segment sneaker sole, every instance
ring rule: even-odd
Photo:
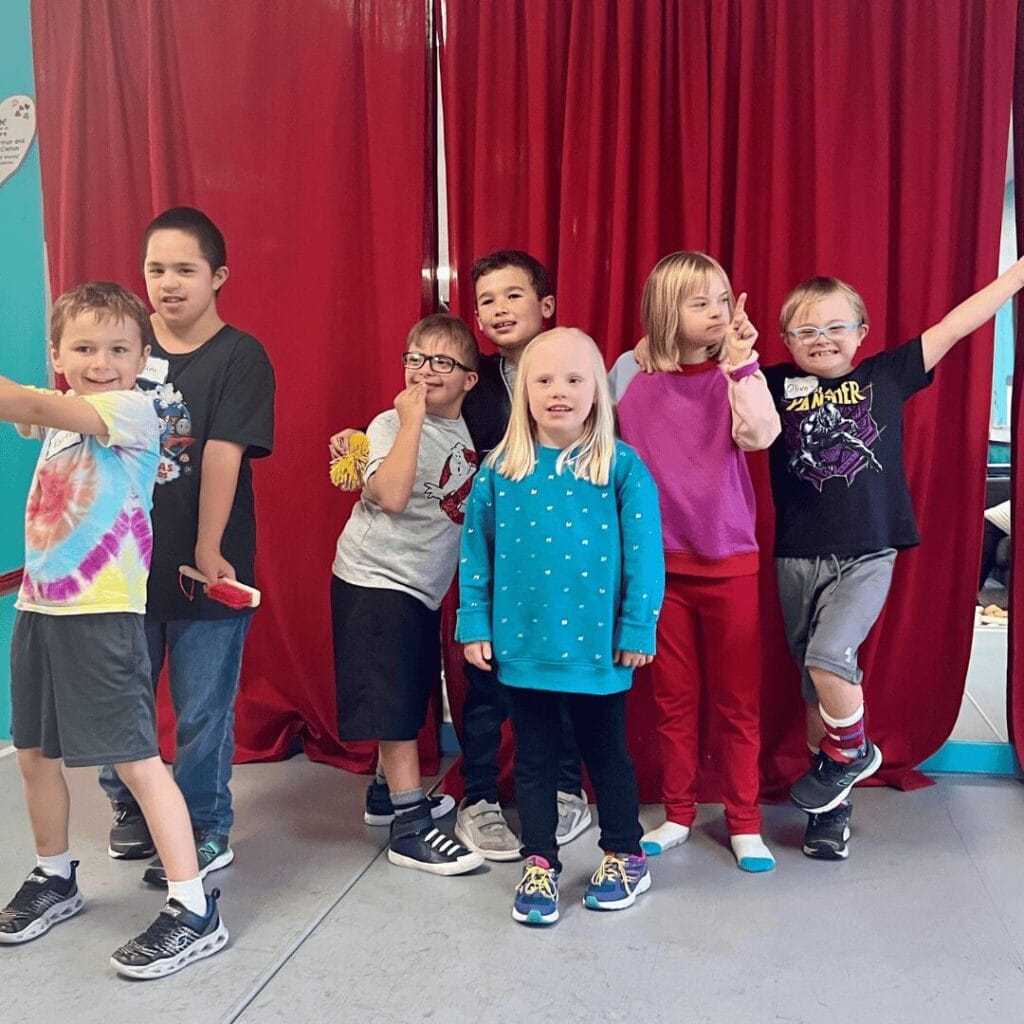
[[[423,862],[411,857],[396,853],[388,849],[388,859],[392,864],[437,875],[452,876],[466,873],[483,865],[484,859],[479,853],[472,851],[467,855],[450,862],[433,863]]]
[[[522,859],[522,855],[518,846],[513,850],[491,850],[474,843],[468,834],[457,822],[454,829],[455,837],[465,846],[482,857],[486,860],[497,862],[508,862]]]
[[[156,853],[154,845],[146,847],[134,847],[117,849],[112,845],[108,847],[108,856],[113,859],[118,860],[139,860],[153,857]]]
[[[588,805],[585,811],[580,817],[579,821],[568,831],[563,835],[556,835],[556,845],[561,846],[567,844],[580,836],[592,823],[592,815]]]
[[[447,794],[440,794],[438,803],[431,806],[431,817],[436,820],[449,814],[455,807],[454,798]],[[374,814],[365,810],[364,815],[364,823],[371,826],[387,826],[391,824],[395,816],[393,812],[387,815],[381,814]]]
[[[199,871],[199,878],[204,879],[212,872],[226,867],[233,862],[235,856],[233,850],[229,847],[220,855]],[[143,883],[156,888],[167,888],[166,874],[157,875],[152,869],[148,869],[143,876]]]
[[[199,940],[185,950],[173,957],[165,958],[143,966],[135,966],[122,963],[112,956],[110,962],[115,971],[123,976],[141,980],[151,980],[168,976],[181,970],[196,961],[213,955],[222,949],[228,941],[230,935],[222,919],[218,928],[213,934]]]
[[[883,756],[881,748],[875,745],[873,759],[848,785],[829,800],[819,806],[809,806],[790,797],[793,803],[808,814],[816,814],[825,813],[834,809],[846,799],[854,786],[858,783],[872,776],[882,764]]]
[[[531,926],[547,926],[556,923],[560,917],[557,908],[550,914],[544,916],[538,909],[531,909],[528,913],[524,914],[517,910],[513,905],[512,912],[512,917],[516,922]]]
[[[633,905],[637,896],[647,891],[651,885],[651,876],[649,872],[639,880],[637,885],[629,895],[621,900],[611,901],[601,901],[598,897],[591,895],[586,895],[583,900],[584,906],[591,910],[610,911],[625,909]]]
[[[35,939],[43,935],[55,925],[71,917],[81,911],[84,905],[84,899],[80,892],[71,899],[63,902],[52,907],[35,921],[19,932],[11,933],[0,932],[0,944],[15,945],[24,943]]]

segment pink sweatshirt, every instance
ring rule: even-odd
[[[685,366],[673,372],[641,373],[630,351],[618,359],[609,376],[622,439],[636,449],[658,484],[667,572],[706,576],[734,576],[751,574],[758,571],[758,548],[755,536],[755,500],[743,451],[765,450],[780,432],[780,421],[763,377],[758,371],[733,381],[717,361]]]

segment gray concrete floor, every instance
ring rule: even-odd
[[[108,811],[89,771],[72,770],[73,846],[87,903],[86,911],[22,948],[0,948],[0,1020],[5,1024],[104,1024],[113,1021],[267,1024],[346,1020],[376,1022],[667,1022],[693,1024],[756,1024],[850,1019],[889,1024],[986,1023],[1019,1020],[1024,998],[1024,880],[1020,843],[1024,830],[1024,787],[1015,781],[944,776],[931,788],[910,794],[874,789],[856,793],[853,852],[846,863],[813,863],[800,853],[804,817],[788,806],[766,807],[765,834],[779,861],[775,873],[748,876],[735,869],[718,807],[704,809],[689,843],[653,861],[654,886],[630,911],[598,915],[580,906],[581,891],[598,858],[594,829],[565,849],[561,921],[550,930],[529,930],[512,922],[508,913],[519,865],[489,865],[466,877],[443,879],[393,867],[382,856],[386,830],[365,828],[360,816],[366,780],[297,758],[285,763],[240,767],[236,774],[236,863],[208,880],[223,890],[222,907],[233,938],[225,951],[169,979],[147,983],[123,981],[106,966],[110,951],[154,917],[160,899],[139,883],[141,864],[110,861],[105,854]],[[14,758],[0,758],[0,900],[12,893],[33,861]],[[657,823],[658,808],[644,808],[645,825]]]
[[[1007,724],[1007,653],[1008,631],[1005,623],[1000,625],[976,625],[961,709],[950,739],[959,741],[1007,743],[1008,739]]]

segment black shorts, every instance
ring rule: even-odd
[[[339,737],[344,740],[379,740],[398,741],[415,739],[425,721],[429,699],[440,683],[440,610],[431,610],[413,596],[400,591],[357,586],[332,576],[331,597]]]

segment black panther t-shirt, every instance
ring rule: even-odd
[[[156,344],[137,384],[152,394],[161,426],[160,457],[153,507],[154,545],[147,596],[147,615],[160,620],[231,617],[242,613],[205,597],[201,584],[194,587],[194,600],[187,599],[179,584],[178,565],[194,565],[199,513],[199,495],[203,449],[208,440],[227,440],[245,446],[232,507],[221,545],[221,554],[233,566],[240,581],[254,586],[255,524],[251,460],[269,455],[273,446],[275,380],[273,370],[262,344],[253,337],[226,324],[209,340],[189,354],[172,354]]]
[[[854,556],[888,547],[903,548],[917,545],[919,538],[903,464],[903,402],[932,382],[933,372],[925,372],[920,337],[893,349],[868,358],[843,377],[822,380],[792,364],[764,368],[763,372],[782,421],[782,432],[770,449],[771,484],[776,511],[775,556],[782,557]]]

